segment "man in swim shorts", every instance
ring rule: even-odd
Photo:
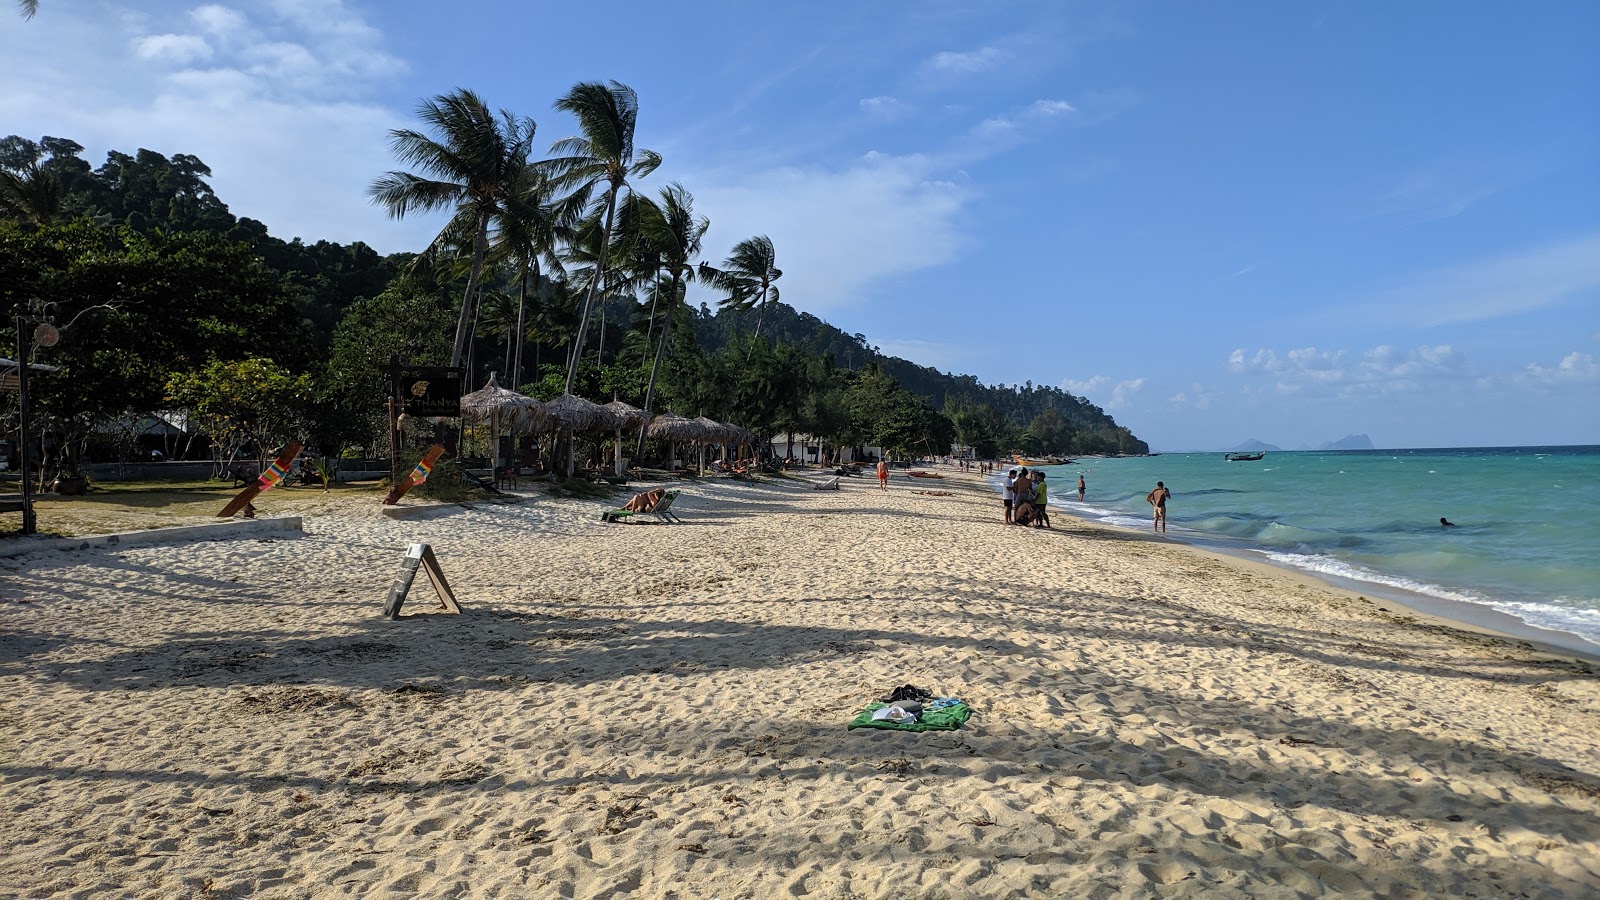
[[[1156,488],[1147,495],[1147,501],[1153,505],[1153,530],[1166,534],[1166,504],[1171,495],[1170,490],[1164,487],[1164,482],[1158,481]]]
[[[1086,488],[1085,480],[1081,474],[1078,479],[1077,488],[1079,501],[1083,502]]]
[[[880,485],[880,489],[887,491],[889,474],[888,464],[886,458],[880,458],[877,464],[876,471]]]

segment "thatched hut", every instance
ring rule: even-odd
[[[499,437],[501,430],[537,429],[543,425],[546,418],[545,406],[533,398],[499,385],[495,374],[491,373],[485,387],[462,396],[460,405],[463,424],[489,424],[491,428],[492,456],[497,470],[501,464],[499,456]]]
[[[628,467],[628,459],[623,454],[622,430],[626,428],[641,428],[651,419],[644,411],[625,402],[616,399],[602,406],[619,418],[615,428],[615,472],[619,475],[625,475]]]
[[[619,421],[616,414],[604,406],[571,394],[564,394],[544,404],[547,420],[547,427],[559,433],[568,443],[567,476],[571,477],[575,470],[575,455],[571,446],[572,435],[576,433],[613,430]]]

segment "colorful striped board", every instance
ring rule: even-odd
[[[416,465],[408,477],[393,486],[391,490],[384,500],[382,505],[394,505],[412,488],[425,482],[435,464],[445,451],[445,446],[435,443]]]
[[[302,445],[297,441],[290,441],[279,455],[257,479],[243,490],[218,513],[217,517],[230,517],[243,510],[252,510],[251,501],[260,494],[278,484],[288,474],[295,459],[301,451]]]

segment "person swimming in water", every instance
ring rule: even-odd
[[[1442,527],[1456,527],[1454,523],[1449,522],[1446,517],[1441,517],[1439,521]]]

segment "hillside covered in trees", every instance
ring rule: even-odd
[[[1147,453],[1146,445],[1086,400],[1049,387],[989,385],[878,353],[867,340],[779,302],[779,252],[765,236],[746,238],[724,262],[701,260],[700,241],[709,228],[682,184],[639,185],[661,161],[648,151],[607,143],[638,112],[630,90],[615,83],[576,85],[556,106],[574,113],[584,133],[555,142],[550,159],[533,158],[532,121],[496,117],[468,90],[430,99],[418,107],[425,129],[396,137],[398,158],[423,172],[374,173],[373,200],[397,216],[433,207],[455,212],[436,242],[415,252],[382,256],[363,243],[283,241],[256,220],[234,216],[206,182],[211,171],[194,155],[112,151],[97,168],[70,139],[0,139],[0,302],[8,313],[56,323],[61,342],[32,356],[59,369],[36,379],[37,442],[64,472],[86,459],[129,455],[135,422],[157,410],[177,410],[212,439],[199,453],[228,454],[296,437],[325,454],[384,452],[386,383],[378,368],[394,353],[415,364],[463,364],[474,387],[491,376],[547,400],[564,393],[737,423],[764,437],[791,431],[819,436],[832,446],[877,445],[900,455],[942,454],[956,441],[982,453]],[[703,283],[719,298],[718,309],[684,302],[691,282]],[[481,138],[494,158],[474,161],[445,151]],[[8,433],[17,432],[13,402]]]

